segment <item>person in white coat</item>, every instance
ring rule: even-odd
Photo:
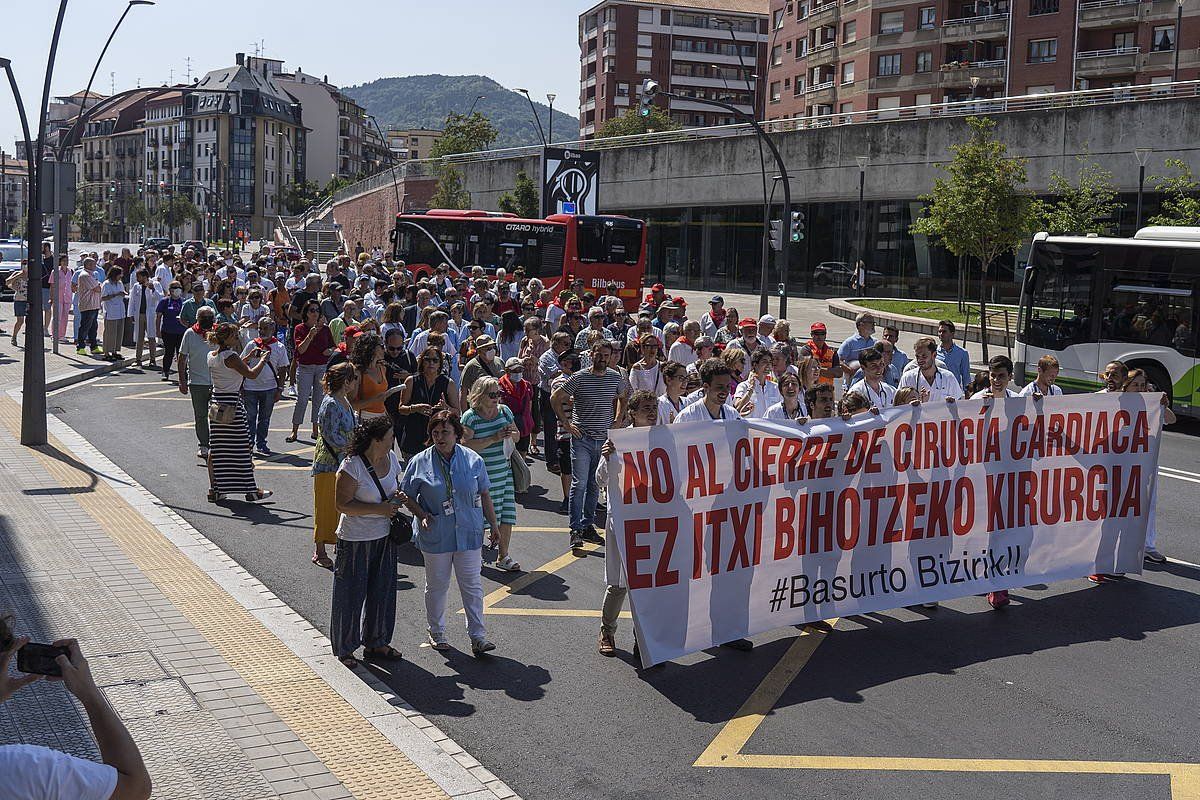
[[[156,281],[151,280],[147,269],[141,267],[135,274],[135,279],[130,288],[128,306],[128,315],[133,321],[133,338],[135,350],[135,362],[140,367],[142,363],[144,345],[148,345],[150,367],[156,367],[157,354],[155,333],[156,329],[156,313],[159,302],[165,298]]]

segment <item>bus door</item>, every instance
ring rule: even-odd
[[[1031,262],[1027,273],[1024,304],[1019,334],[1024,345],[1022,356],[1025,373],[1021,382],[1035,380],[1038,359],[1045,355],[1054,355],[1060,363],[1059,384],[1068,390],[1093,391],[1099,387],[1098,368],[1100,346],[1096,331],[1096,298],[1093,294],[1093,273],[1094,259],[1083,254],[1067,252],[1053,244],[1037,243],[1031,255]]]

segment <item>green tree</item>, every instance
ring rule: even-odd
[[[1026,160],[1008,156],[1006,145],[994,137],[995,122],[987,118],[968,117],[969,137],[966,142],[949,146],[953,157],[948,165],[937,165],[947,176],[935,179],[932,193],[920,198],[926,205],[921,216],[911,225],[911,233],[935,237],[954,255],[976,259],[980,263],[979,307],[984,358],[987,354],[986,294],[988,270],[1003,253],[1015,251],[1036,228],[1038,205],[1034,199],[1022,191],[1027,181]]]
[[[606,121],[599,129],[596,134],[596,139],[621,136],[636,135],[651,132],[670,131],[680,129],[682,125],[674,120],[665,112],[657,106],[651,106],[649,116],[645,117],[641,116],[639,109],[630,108],[621,117],[615,117]]]
[[[301,213],[319,200],[322,194],[321,189],[315,181],[305,180],[303,181],[294,181],[285,186],[280,197],[282,203],[290,215],[295,215]]]
[[[1163,195],[1159,214],[1149,219],[1149,224],[1167,226],[1200,226],[1200,197],[1197,193],[1200,187],[1193,175],[1190,165],[1180,159],[1166,159],[1165,167],[1175,170],[1179,174],[1168,176],[1152,176],[1156,191]]]
[[[1056,171],[1052,172],[1049,183],[1049,193],[1057,197],[1053,202],[1037,204],[1038,227],[1052,234],[1066,234],[1109,233],[1113,223],[1113,215],[1121,206],[1116,189],[1112,181],[1112,173],[1095,163],[1088,163],[1083,156],[1077,158],[1080,164],[1076,184]]]
[[[500,211],[515,214],[519,217],[529,219],[536,219],[541,217],[540,195],[537,185],[524,170],[519,170],[516,176],[514,191],[505,193],[499,198],[498,207]]]
[[[446,117],[443,135],[435,142],[430,152],[430,158],[441,158],[445,156],[487,150],[497,137],[498,132],[487,116],[477,111],[468,116],[452,112]]]
[[[183,194],[175,193],[163,198],[158,209],[158,220],[170,231],[173,239],[176,229],[188,221],[194,221],[198,222],[202,220],[202,215],[190,198]]]
[[[454,209],[471,209],[471,196],[464,183],[464,177],[461,170],[450,164],[440,164],[435,169],[438,179],[437,189],[429,201],[431,208]]]
[[[24,239],[28,221],[27,216],[21,216],[13,225],[10,234],[13,238]]]
[[[83,197],[77,203],[75,212],[72,217],[72,221],[79,227],[81,236],[86,240],[94,238],[100,225],[105,221],[106,217],[104,209],[101,204],[87,197]]]

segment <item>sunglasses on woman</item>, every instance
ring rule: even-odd
[[[489,392],[486,396],[491,399],[497,399],[501,396],[499,392]]]

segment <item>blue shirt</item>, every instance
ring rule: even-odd
[[[870,336],[863,336],[856,333],[842,342],[838,349],[838,355],[842,364],[848,364],[854,361],[858,361],[859,353],[863,350],[876,345],[876,340]]]
[[[484,520],[480,495],[491,487],[483,459],[478,453],[457,444],[452,455],[448,472],[453,488],[452,498],[446,480],[445,461],[433,446],[415,455],[407,464],[400,486],[401,490],[432,516],[428,528],[414,519],[414,531],[419,550],[430,553],[449,553],[482,549]],[[451,498],[454,514],[446,515],[443,503]]]
[[[905,353],[898,349],[893,350],[892,364],[895,368],[896,372],[897,381],[911,360]]]
[[[972,383],[972,379],[969,353],[964,348],[952,343],[949,349],[944,349],[939,345],[936,355],[938,360],[942,362],[947,370],[952,373],[959,382],[960,386],[967,387]]]

